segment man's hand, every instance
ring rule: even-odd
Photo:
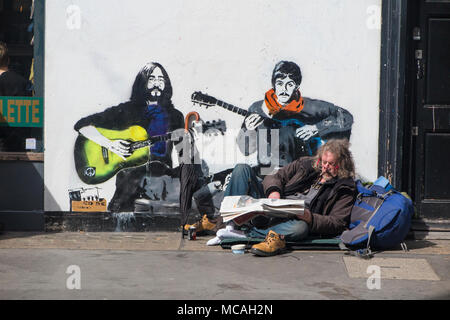
[[[232,173],[229,173],[225,178],[223,186],[222,185],[222,189],[224,192],[227,188],[230,182],[232,177]]]
[[[131,156],[130,146],[130,142],[123,140],[112,140],[108,146],[107,149],[121,157],[125,161],[126,157]]]
[[[271,193],[270,193],[268,197],[270,199],[281,199],[281,196],[279,192],[275,191]]]
[[[263,117],[257,114],[251,114],[244,120],[245,128],[246,126],[247,130],[254,130],[263,123],[264,119]]]
[[[303,214],[298,214],[297,217],[299,220],[303,220],[304,221],[309,225],[311,225],[312,221],[312,215],[309,209],[305,208]]]
[[[313,137],[313,136],[317,135],[318,131],[318,129],[316,125],[305,125],[302,127],[297,129],[296,132],[296,137],[306,141]]]

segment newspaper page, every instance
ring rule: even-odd
[[[221,205],[220,213],[225,223],[232,220],[237,224],[240,225],[250,220],[257,215],[265,215],[273,217],[288,218],[304,213],[304,200],[278,199],[270,199],[266,198],[260,199],[256,199],[249,196],[228,196],[230,197],[225,197]]]

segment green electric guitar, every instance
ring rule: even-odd
[[[125,158],[125,160],[116,154],[94,142],[86,138],[80,134],[75,143],[74,154],[76,171],[80,179],[87,184],[97,184],[105,182],[117,174],[120,170],[145,164],[150,158],[150,148],[155,142],[171,140],[172,133],[159,136],[148,137],[146,129],[139,126],[132,126],[124,130],[113,130],[101,128],[96,128],[102,135],[111,140],[124,140],[130,142],[130,151],[131,155]],[[219,120],[217,121],[206,122],[202,124],[202,129],[205,134],[212,132],[223,134],[226,130],[225,121]],[[211,129],[217,129],[214,131],[208,131]]]

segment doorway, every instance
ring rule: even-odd
[[[406,105],[408,117],[405,133],[405,142],[404,164],[407,171],[403,176],[407,178],[407,189],[414,199],[417,213],[421,218],[430,219],[450,219],[450,0],[422,0],[412,2],[408,10],[407,55],[406,84],[407,88]]]

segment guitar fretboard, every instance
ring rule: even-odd
[[[169,134],[157,136],[154,136],[147,140],[143,141],[138,141],[131,144],[130,149],[132,152],[136,150],[141,148],[146,147],[156,142],[165,141],[166,141],[171,139],[171,133],[169,133]]]
[[[130,146],[131,153],[138,149],[149,146],[157,142],[171,140],[173,132],[171,132],[164,135],[154,136],[150,137],[148,140],[140,141],[133,142]],[[207,122],[203,124],[202,125],[202,132],[203,132],[211,128],[215,128],[222,132],[226,131],[226,126],[224,121],[220,120],[218,121]],[[181,136],[177,139],[179,140],[182,138]],[[175,135],[174,139],[176,139],[177,138]]]
[[[235,106],[227,103],[217,99],[216,104],[217,105],[230,111],[236,113],[245,117],[251,113],[249,111]],[[273,128],[279,128],[282,126],[279,121],[270,118],[264,117],[264,122],[268,127]]]
[[[226,109],[230,111],[238,114],[243,116],[247,116],[248,115],[248,111],[232,105],[219,100],[217,100],[216,104],[221,107]]]

